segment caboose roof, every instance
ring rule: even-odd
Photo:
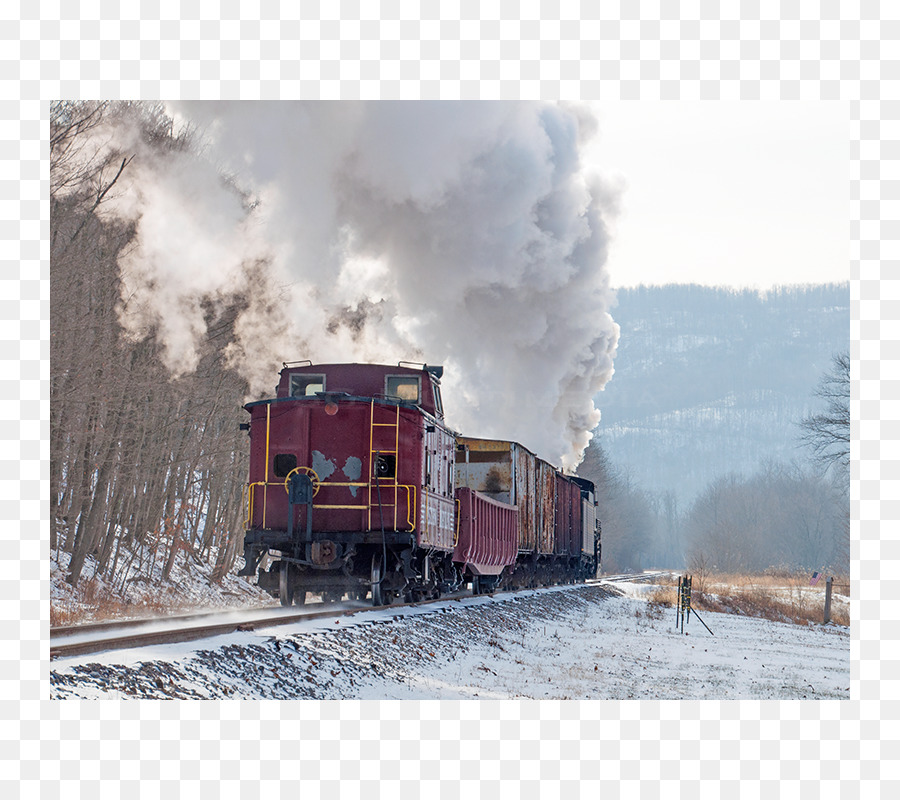
[[[314,376],[323,376],[324,394],[337,394],[344,393],[356,397],[377,398],[390,396],[388,379],[394,377],[417,377],[420,391],[417,405],[425,411],[439,418],[443,416],[439,395],[441,368],[424,365],[409,365],[404,363],[394,365],[350,363],[313,364],[309,362],[284,363],[276,391],[277,398],[291,397],[291,379],[293,375]]]

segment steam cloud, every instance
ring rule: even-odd
[[[604,220],[614,213],[615,197],[580,164],[580,148],[597,130],[593,115],[583,107],[527,103],[459,102],[178,103],[170,107],[177,120],[198,126],[205,134],[205,155],[179,154],[141,158],[141,143],[127,131],[117,131],[115,145],[139,154],[129,168],[131,184],[115,200],[114,212],[136,222],[139,245],[123,259],[123,325],[137,337],[154,328],[165,345],[166,360],[175,374],[192,370],[204,330],[203,306],[243,291],[247,300],[229,356],[259,397],[269,392],[281,360],[396,362],[402,359],[444,364],[444,398],[449,423],[464,434],[513,439],[567,469],[578,464],[600,417],[592,399],[612,375],[618,328],[608,311],[613,297],[605,270],[608,236]]]

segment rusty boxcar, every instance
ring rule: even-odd
[[[594,556],[594,529],[588,547],[584,546],[582,486],[572,478],[564,475],[517,442],[460,436],[457,440],[456,465],[457,483],[500,501],[514,505],[518,508],[518,556],[515,568],[507,573],[505,582],[514,585],[534,585],[551,582],[563,582],[569,579],[584,580],[596,566]],[[576,479],[590,486],[591,500],[593,504],[593,484],[583,479]]]

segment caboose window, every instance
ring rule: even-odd
[[[294,397],[315,396],[317,392],[325,392],[325,375],[298,374],[294,374],[290,376],[290,395]]]
[[[418,376],[386,376],[385,395],[396,397],[402,400],[418,404],[420,401],[420,382]]]
[[[396,454],[377,453],[373,463],[373,477],[380,478],[396,478]]]
[[[435,409],[437,417],[443,419],[443,409],[440,388],[437,383],[432,383],[432,387],[435,405]]]
[[[289,473],[297,467],[297,458],[295,454],[276,454],[274,457],[274,472],[276,477],[282,478],[287,477]]]

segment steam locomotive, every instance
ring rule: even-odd
[[[248,403],[250,455],[243,575],[258,573],[258,584],[286,605],[305,603],[307,593],[321,593],[326,601],[370,598],[374,606],[437,597],[470,584],[474,594],[496,589],[581,581],[596,574],[601,553],[594,484],[581,478],[566,476],[516,442],[461,437],[445,424],[440,388],[443,368],[402,362],[397,366],[366,364],[313,364],[307,361],[284,364],[274,398]]]

